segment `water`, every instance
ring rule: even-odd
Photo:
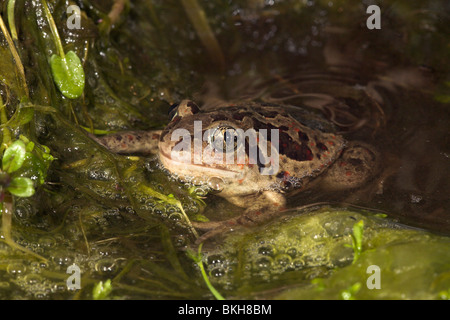
[[[233,31],[224,41],[232,41],[228,46],[223,46],[227,67],[222,78],[206,72],[205,89],[195,95],[198,101],[204,103],[206,107],[216,105],[218,100],[260,99],[264,101],[307,106],[320,112],[337,125],[341,133],[349,140],[363,141],[375,147],[379,151],[381,169],[377,177],[368,185],[351,193],[347,191],[328,193],[315,189],[309,190],[303,195],[297,193],[290,198],[292,206],[324,201],[353,204],[388,212],[392,216],[407,224],[450,235],[450,198],[448,194],[450,179],[449,146],[448,141],[450,120],[448,106],[436,100],[440,80],[448,76],[449,62],[436,56],[444,52],[436,50],[433,57],[426,46],[418,48],[416,44],[394,41],[398,37],[416,37],[429,43],[434,36],[434,41],[447,39],[444,35],[432,34],[424,27],[405,30],[396,25],[401,12],[396,5],[384,4],[383,26],[381,30],[369,30],[362,24],[366,16],[354,8],[346,8],[348,14],[346,24],[339,20],[334,20],[335,8],[341,4],[330,2],[330,8],[322,8],[320,1],[314,9],[308,5],[295,13],[284,11],[288,6],[266,4],[258,16],[251,13],[259,12],[256,8],[238,10]],[[434,2],[424,6],[424,14],[415,17],[425,24],[433,25],[435,33],[440,22],[430,20],[441,3]],[[306,21],[299,21],[298,16],[306,17],[309,9],[315,15],[304,18],[311,24],[305,29]],[[360,24],[352,23],[350,19],[352,15]],[[448,18],[448,12],[443,12],[442,20]],[[433,61],[443,62],[435,65],[425,64]],[[412,25],[412,20],[406,19],[403,23]]]

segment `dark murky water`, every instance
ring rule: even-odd
[[[365,15],[356,15],[361,21],[360,25],[350,23],[344,28],[327,20],[331,12],[320,11],[320,17],[312,18],[310,29],[300,29],[289,14],[278,16],[272,12],[256,17],[248,13],[236,18],[235,31],[239,34],[230,47],[223,47],[226,59],[226,77],[207,76],[204,89],[195,95],[199,101],[211,106],[219,100],[260,99],[266,101],[309,107],[320,111],[339,127],[342,134],[349,140],[364,141],[374,146],[380,153],[381,172],[370,184],[357,192],[341,192],[325,193],[315,189],[296,194],[290,198],[292,206],[324,201],[352,204],[388,212],[390,216],[398,218],[402,223],[443,233],[450,234],[450,198],[448,193],[450,181],[449,110],[447,105],[437,102],[434,96],[435,86],[442,76],[441,70],[437,70],[430,66],[415,64],[406,57],[399,63],[399,51],[409,55],[406,42],[403,49],[389,47],[404,30],[394,27],[392,16],[382,15],[383,25],[382,30],[368,30],[363,23]],[[442,66],[444,71],[448,64]]]

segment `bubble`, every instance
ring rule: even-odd
[[[29,285],[35,285],[43,282],[43,277],[38,274],[29,274],[25,276],[25,282]]]
[[[56,283],[52,285],[50,289],[52,293],[63,292],[65,292],[67,289],[67,284],[64,282],[60,282],[62,283]]]
[[[176,207],[172,205],[166,205],[166,212],[169,214],[173,213],[177,211],[177,207]]]
[[[63,266],[67,266],[71,264],[73,260],[73,257],[66,255],[62,255],[60,256],[55,256],[52,258],[54,262],[58,265]]]
[[[296,268],[301,268],[305,266],[305,263],[303,259],[301,259],[297,258],[292,261],[292,265]]]
[[[314,234],[312,237],[313,240],[318,241],[322,241],[325,237],[326,239],[326,234],[324,232],[321,232]]]
[[[26,267],[24,264],[20,263],[12,263],[7,265],[7,272],[12,275],[17,276],[22,274],[26,271]]]
[[[224,186],[224,180],[218,177],[212,177],[208,179],[207,184],[211,189],[217,192],[218,192],[222,191]]]
[[[38,291],[34,293],[34,298],[36,299],[43,300],[41,299],[46,299],[48,295],[47,292],[43,291]]]
[[[81,235],[81,231],[79,227],[75,225],[72,225],[68,227],[67,230],[68,233],[71,234],[72,237],[76,238]]]
[[[186,211],[190,212],[191,214],[195,214],[199,212],[200,210],[200,209],[197,205],[193,204],[189,206]]]
[[[130,214],[136,214],[136,212],[132,206],[126,206],[125,209],[126,212]]]
[[[94,267],[96,271],[97,271],[103,274],[110,274],[116,272],[117,268],[115,262],[115,260],[111,258],[105,258],[98,261],[97,262]]]
[[[156,207],[155,205],[153,212],[154,210],[154,213],[163,217],[167,217],[166,212],[166,207],[165,207],[161,205],[157,205]]]
[[[272,258],[268,257],[262,257],[256,261],[256,268],[260,270],[266,270],[271,268],[273,262]]]
[[[192,185],[196,186],[200,186],[205,184],[205,180],[204,182],[203,178],[197,177],[193,177],[190,182]]]
[[[183,218],[182,214],[178,212],[174,212],[169,215],[169,219],[173,221],[181,221]]]
[[[158,165],[158,160],[155,158],[151,158],[153,159],[150,159],[144,163],[144,166],[147,171],[151,173],[155,172],[158,168],[157,163]]]
[[[339,231],[340,233],[339,226],[340,226],[339,222],[335,221],[330,221],[332,222],[325,222],[323,225],[324,228],[330,236],[335,237],[339,236]]]
[[[298,252],[297,248],[293,247],[289,247],[291,248],[286,249],[286,254],[287,254],[293,258],[294,258],[298,255],[302,255]]]
[[[39,273],[41,268],[40,269],[39,262],[35,261],[34,261],[30,263],[30,272],[35,273]]]
[[[210,275],[213,277],[218,278],[223,277],[226,273],[225,269],[221,267],[215,267],[217,268],[213,268],[210,272]]]
[[[16,243],[24,247],[29,246],[29,242],[25,239],[18,239],[17,238]]]
[[[276,249],[273,247],[269,245],[265,245],[258,248],[258,253],[262,255],[267,256],[273,257],[275,254],[276,253]]]
[[[104,212],[104,215],[109,216],[114,216],[119,215],[120,210],[118,209],[120,208],[114,207],[109,209]]]
[[[207,261],[208,265],[214,265],[223,264],[224,260],[225,260],[224,256],[217,254],[213,254],[215,255],[208,256]]]
[[[183,235],[178,235],[174,237],[174,242],[173,242],[175,247],[182,247],[186,245],[187,244],[187,240],[185,236]]]
[[[274,263],[282,267],[286,267],[290,265],[292,261],[292,259],[290,255],[286,254],[280,254],[276,255],[276,256],[274,260],[276,262]]]
[[[49,236],[44,236],[39,239],[39,244],[43,247],[49,248],[54,246],[56,244],[56,240],[53,237]]]
[[[15,216],[20,219],[25,220],[29,219],[33,214],[31,205],[26,203],[22,203],[15,206]]]
[[[198,187],[194,189],[194,193],[198,196],[202,197],[207,195],[208,193],[208,191],[206,187]]]

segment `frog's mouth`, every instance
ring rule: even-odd
[[[231,169],[214,167],[214,166],[206,164],[198,164],[175,160],[168,154],[160,150],[159,154],[159,158],[164,167],[168,169],[170,172],[182,175],[191,176],[199,176],[208,178],[210,176],[215,176],[223,178],[231,179],[235,179],[239,178],[242,174],[242,172],[235,171]]]

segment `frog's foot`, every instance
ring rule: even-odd
[[[222,235],[232,231],[239,226],[238,218],[234,218],[227,220],[223,221],[201,222],[192,222],[192,225],[197,229],[207,231],[196,240],[196,244],[199,244],[211,238],[213,238],[219,235]]]
[[[333,190],[354,189],[361,186],[375,175],[378,169],[378,153],[370,146],[361,142],[350,142],[339,158],[336,161],[323,176],[324,187]]]
[[[246,227],[254,227],[268,221],[281,215],[285,209],[286,200],[282,194],[274,191],[265,191],[258,195],[252,205],[246,209],[244,213],[237,217],[222,221],[200,222],[194,222],[193,226],[198,229],[208,231],[197,239],[196,243],[200,243],[215,236],[227,233],[241,226]]]

